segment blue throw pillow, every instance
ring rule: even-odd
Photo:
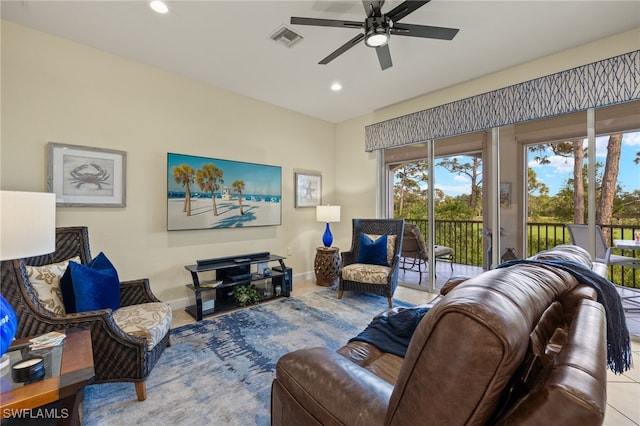
[[[385,266],[389,266],[387,259],[387,234],[382,235],[374,241],[364,233],[360,233],[360,244],[357,263],[370,264]]]
[[[75,297],[71,275],[71,268],[68,266],[65,272],[61,278],[59,284],[61,292],[62,297],[62,301],[64,305],[66,313],[76,313]],[[69,264],[76,263],[70,260]]]
[[[88,311],[107,308],[116,309],[120,308],[120,284],[117,272],[106,256],[101,252],[89,264],[84,265],[71,261],[67,270],[61,279],[60,283],[63,299],[67,313]]]

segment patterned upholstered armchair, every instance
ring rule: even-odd
[[[148,279],[120,282],[120,309],[104,309],[66,314],[61,299],[61,293],[57,285],[70,259],[86,265],[91,259],[87,227],[69,227],[56,229],[56,251],[46,255],[2,262],[2,294],[12,306],[18,318],[18,328],[16,338],[38,335],[51,331],[75,327],[86,327],[91,331],[96,383],[125,381],[134,382],[138,401],[146,400],[146,388],[145,381],[165,348],[170,344],[169,336],[172,314],[169,305],[161,302],[151,292]]]
[[[400,259],[400,253],[403,239],[404,219],[353,219],[352,243],[350,251],[342,252],[342,268],[340,272],[338,298],[342,298],[344,291],[358,291],[376,294],[387,297],[389,307],[392,307],[392,297],[397,287]],[[369,249],[368,243],[373,243],[386,234],[386,248],[382,262],[370,262]]]

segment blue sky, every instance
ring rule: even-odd
[[[633,162],[636,157],[636,153],[640,150],[640,132],[628,133],[623,135],[618,182],[625,192],[632,192],[633,190],[640,189],[640,166]],[[533,155],[531,155],[529,161],[529,167],[532,167],[535,171],[539,180],[546,184],[549,188],[550,195],[556,194],[561,188],[567,178],[572,176],[573,172],[573,159],[556,156],[550,157],[551,164],[543,166],[538,164],[532,159]],[[596,162],[604,164],[606,160],[607,150],[608,136],[596,137]],[[585,139],[585,148],[588,142]],[[602,172],[602,168],[598,171]]]
[[[640,149],[640,132],[623,134],[618,182],[625,192],[631,192],[636,189],[640,189],[640,166],[633,163],[637,153]],[[573,159],[553,155],[549,157],[550,165],[540,165],[533,161],[533,155],[528,159],[529,167],[533,167],[539,180],[548,186],[550,195],[556,194],[573,172]],[[468,194],[470,190],[470,179],[465,176],[456,176],[451,174],[445,169],[441,167],[435,167],[435,173],[436,187],[442,190],[449,196],[456,196],[462,194]],[[606,159],[608,136],[596,137],[596,161],[604,164]],[[459,157],[459,161],[468,163],[469,157]]]

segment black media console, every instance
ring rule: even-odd
[[[187,312],[199,321],[205,316],[240,306],[232,295],[234,286],[252,284],[257,288],[262,301],[283,296],[288,298],[292,289],[292,269],[287,267],[284,262],[285,257],[271,254],[267,252],[260,252],[235,256],[198,260],[196,264],[184,266],[192,275],[193,284],[187,284],[188,288],[194,291],[196,304],[186,307]],[[277,266],[272,267],[268,265],[273,262],[278,262]],[[268,268],[270,273],[264,274],[264,268]]]

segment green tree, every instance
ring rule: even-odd
[[[427,169],[428,171],[428,163],[424,160],[418,160],[420,161],[404,163],[397,168],[394,172],[394,217],[405,217],[404,207],[409,198],[412,203],[421,197],[417,194],[420,194],[422,185],[427,182],[428,178]],[[423,198],[421,202],[425,202]]]
[[[548,204],[549,195],[548,197],[549,188],[542,182],[538,180],[536,172],[533,168],[529,167],[527,170],[527,175],[528,211],[529,218],[534,218],[538,221],[540,217],[545,216],[545,210]]]
[[[469,220],[473,218],[476,212],[470,206],[468,200],[464,197],[458,196],[460,197],[450,198],[445,202],[435,207],[435,215],[437,219],[458,220]]]
[[[614,200],[618,187],[617,182],[619,171],[619,167],[621,152],[622,138],[622,134],[613,134],[609,136],[607,147],[607,155],[602,180],[599,207],[596,213],[596,219],[597,223],[606,225],[611,223],[614,207]],[[607,226],[603,230],[606,238],[608,239],[610,230]]]
[[[240,210],[240,214],[243,215],[244,214],[243,210],[242,199],[242,193],[245,189],[245,185],[244,181],[240,180],[235,180],[232,184],[232,191],[238,193],[238,201]]]
[[[194,169],[188,165],[184,164],[179,166],[175,166],[173,169],[173,173],[174,181],[179,184],[183,185],[185,192],[185,199],[183,209],[187,216],[191,216],[191,196],[190,185],[194,180]]]
[[[585,207],[584,196],[584,181],[582,178],[582,168],[587,151],[584,148],[584,139],[580,138],[567,141],[541,144],[531,147],[531,150],[536,151],[542,154],[533,158],[540,164],[550,164],[548,153],[549,149],[554,155],[574,159],[573,177],[572,181],[574,185],[573,189],[569,192],[573,198],[574,211],[573,218],[573,223],[584,224],[584,211]]]
[[[479,195],[481,194],[482,176],[482,160],[480,154],[470,156],[471,161],[462,163],[457,159],[461,157],[446,158],[441,160],[436,164],[454,174],[467,176],[470,180],[471,184],[469,202],[469,207],[473,210],[477,210]]]
[[[636,225],[638,224],[638,218],[640,218],[640,190],[637,189],[632,192],[621,192],[616,198],[614,202],[614,216],[619,223],[626,223]]]
[[[201,190],[210,194],[211,194],[213,206],[213,215],[216,216],[218,215],[215,197],[215,191],[219,190],[224,181],[223,180],[223,171],[215,166],[214,164],[205,164],[201,169],[197,170],[195,180]]]
[[[585,152],[582,138],[570,141],[574,157],[573,177],[574,175],[574,191],[573,202],[574,208],[573,223],[580,224],[584,224],[585,196],[584,179],[580,178],[582,176],[581,172],[583,167]]]

